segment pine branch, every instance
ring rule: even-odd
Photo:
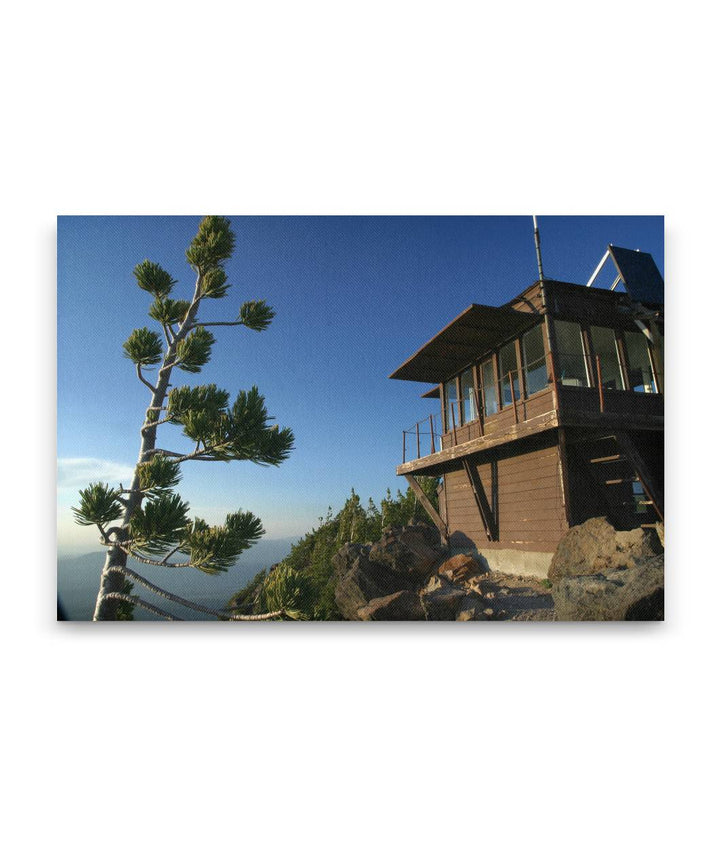
[[[153,560],[136,552],[131,548],[124,545],[132,542],[103,542],[105,546],[117,546],[127,555],[142,563],[154,566],[170,568],[183,568],[194,567],[191,562],[177,563],[167,563],[164,559],[158,560]],[[176,546],[170,553],[170,555],[180,548]]]
[[[118,592],[108,592],[103,595],[102,600],[113,599],[119,600],[133,604],[134,606],[138,606],[167,620],[176,621],[182,621],[184,620],[165,611],[143,600],[137,596]]]
[[[136,363],[136,371],[138,379],[145,385],[154,393],[157,393],[156,387],[151,384],[142,374],[140,363]]]
[[[161,561],[166,563],[168,559],[176,552],[180,549],[180,544],[172,549],[165,555]]]
[[[141,432],[153,426],[161,425],[166,423],[172,421],[172,417],[168,417],[150,422],[146,421],[141,428]]]
[[[232,321],[204,322],[197,322],[192,325],[191,329],[202,326],[202,327],[221,326],[245,326],[245,322],[239,320],[237,321]]]
[[[237,620],[249,620],[258,621],[281,617],[286,617],[283,609],[260,615],[246,616],[240,616],[225,610],[215,610],[173,594],[165,590],[128,568],[121,568],[122,572],[130,579],[152,592],[173,602],[193,610],[209,614],[222,619]]]

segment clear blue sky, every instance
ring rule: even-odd
[[[420,399],[425,385],[388,380],[388,373],[472,302],[501,305],[537,279],[531,217],[231,217],[238,244],[226,271],[234,287],[224,300],[205,302],[203,320],[233,320],[242,301],[265,298],[278,313],[268,332],[256,333],[240,328],[212,328],[217,340],[211,361],[199,376],[175,372],[173,383],[216,383],[233,393],[257,384],[278,424],[294,429],[297,449],[280,468],[263,468],[247,463],[224,464],[186,463],[180,490],[194,512],[213,522],[236,508],[250,509],[262,518],[270,538],[302,535],[330,505],[337,510],[353,486],[364,500],[407,486],[393,473],[402,455],[402,430],[435,410],[434,402]],[[146,315],[150,297],[136,286],[131,269],[144,258],[161,263],[179,282],[173,296],[188,297],[194,280],[183,254],[197,228],[199,217],[70,217],[58,219],[58,535],[60,551],[94,549],[97,535],[73,524],[69,509],[90,480],[127,480],[137,456],[140,423],[149,396],[120,347],[133,328],[155,325]],[[545,276],[585,283],[609,243],[650,252],[663,273],[663,217],[539,217]],[[179,451],[186,447],[180,437],[164,425],[160,444]]]

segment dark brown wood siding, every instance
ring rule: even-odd
[[[445,473],[445,500],[450,543],[456,549],[505,548],[544,552],[552,552],[567,528],[556,431],[532,438],[474,456],[470,462],[476,471],[496,520],[498,541],[489,541],[466,472],[461,467]]]
[[[601,414],[599,393],[597,387],[566,387],[559,384],[558,389],[559,410],[562,422],[569,425],[588,424],[615,424],[619,427],[662,427],[664,420],[664,396],[659,394],[603,389],[603,413]]]

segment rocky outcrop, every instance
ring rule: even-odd
[[[407,582],[399,578],[384,565],[371,561],[369,557],[370,549],[369,545],[355,544],[345,544],[333,558],[332,562],[335,572],[335,601],[342,616],[347,620],[359,620],[358,611],[368,605],[370,601],[407,588]]]
[[[341,615],[347,620],[401,620],[402,606],[409,610],[404,617],[410,620],[424,617],[417,594],[418,589],[424,584],[439,561],[446,556],[447,550],[440,543],[439,532],[433,527],[420,523],[402,527],[386,529],[378,542],[371,544],[345,544],[332,560],[335,573],[335,600]],[[415,601],[406,596],[388,600],[389,596],[404,593],[414,594]]]
[[[437,531],[432,527],[421,524],[395,529],[388,529],[384,531],[379,541],[372,545],[369,555],[370,561],[388,568],[393,573],[416,585],[421,584],[429,575],[439,560],[448,552],[440,543]]]
[[[551,564],[552,592],[537,579],[484,571],[474,556],[465,553],[448,558],[435,529],[420,523],[386,530],[376,544],[346,544],[332,559],[335,571],[335,600],[345,620],[516,621],[662,620],[664,600],[662,543],[655,529],[638,529],[628,532],[616,531],[605,518],[595,518],[570,530],[561,542]]]
[[[473,556],[465,553],[448,558],[435,529],[420,523],[384,531],[380,540],[374,544],[346,544],[332,559],[335,572],[335,598],[339,611],[346,620],[378,621],[382,620],[479,621],[512,619],[529,620],[552,620],[554,616],[552,598],[539,582],[515,578],[509,586],[504,576],[487,573]]]
[[[591,575],[608,571],[631,569],[644,564],[663,552],[663,548],[657,533],[654,529],[639,528],[629,531],[616,531],[605,517],[593,518],[578,526],[572,527],[560,542],[549,568],[548,577],[554,584],[562,578]]]
[[[606,571],[602,573],[578,576],[568,576],[558,581],[553,588],[553,593],[557,618],[562,621],[612,621],[635,620],[664,620],[664,556],[656,556],[651,560],[627,569]]]
[[[639,528],[629,531],[616,531],[605,518],[594,518],[569,530],[559,545],[551,563],[549,576],[553,583],[553,596],[557,619],[563,621],[663,620],[664,615],[664,563],[663,548],[664,528],[654,529]]]

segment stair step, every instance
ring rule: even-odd
[[[623,461],[627,460],[626,456],[622,454],[614,454],[606,456],[595,458],[591,458],[589,462],[592,464]]]
[[[632,477],[634,478],[622,478],[605,480],[605,485],[611,485],[625,483],[629,483],[636,482],[638,478]]]

